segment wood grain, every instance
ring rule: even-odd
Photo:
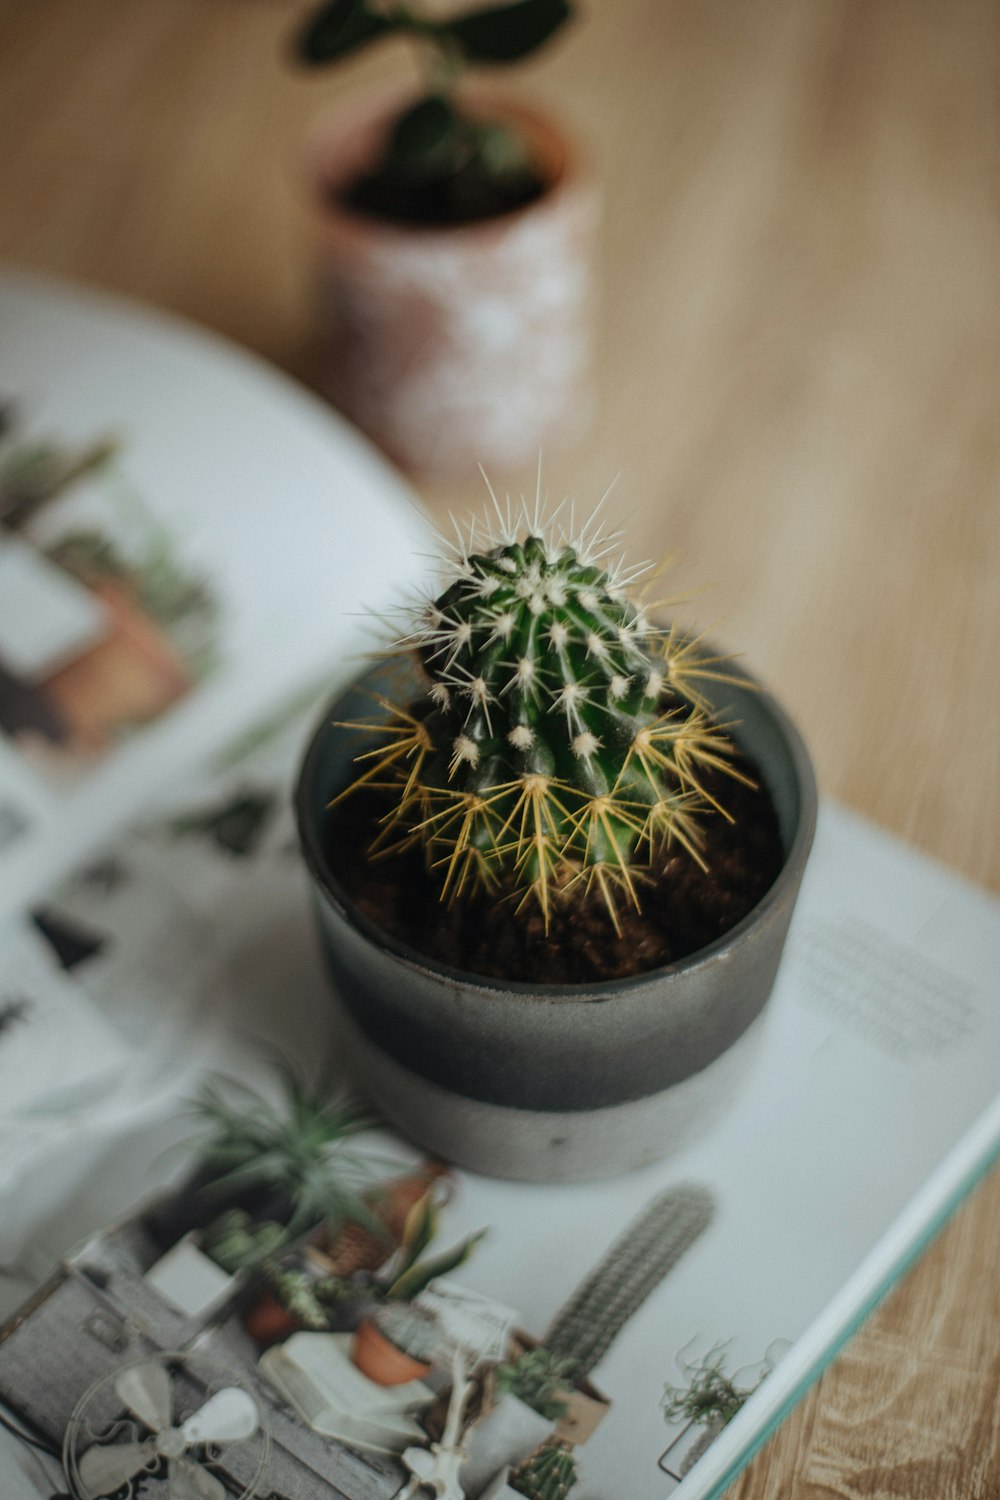
[[[519,72],[516,88],[545,101],[585,139],[607,186],[596,420],[579,449],[546,459],[549,487],[595,499],[620,469],[608,513],[628,523],[636,552],[676,557],[670,588],[687,597],[676,611],[738,646],[791,707],[813,747],[823,788],[979,881],[1000,890],[1000,420],[1000,9],[984,0],[596,0],[560,46]],[[312,369],[310,230],[301,148],[314,117],[375,87],[407,85],[413,65],[395,43],[329,75],[296,75],[282,51],[301,4],[274,0],[0,0],[0,252],[19,262],[147,298],[229,334],[307,380]],[[994,1174],[753,1463],[731,1493],[740,1500],[983,1499],[1000,1496],[1000,1309],[994,1263],[1000,1235],[1000,1176]],[[425,487],[432,511],[480,503],[475,485]],[[533,475],[495,476],[514,491],[533,485]]]

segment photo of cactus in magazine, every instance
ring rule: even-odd
[[[36,906],[0,965],[0,988],[15,1008],[0,1035],[0,1079],[8,1047],[25,1045],[38,998],[59,995],[117,1039],[113,1050],[95,1029],[92,1079],[82,1069],[70,1112],[50,1092],[25,1126],[23,1110],[1,1115],[0,1288],[8,1314],[35,1287],[29,1310],[0,1329],[0,1406],[14,1429],[68,1456],[71,1496],[257,1495],[292,1500],[430,1495],[607,1499],[622,1492],[654,1500],[714,1495],[940,1215],[995,1140],[997,1019],[987,1000],[1000,929],[996,905],[836,809],[827,809],[776,995],[743,1084],[724,1099],[710,1129],[659,1164],[603,1182],[547,1186],[491,1180],[424,1154],[388,1129],[347,1086],[326,1024],[321,975],[287,801],[280,796],[316,714],[293,705],[218,759],[215,770],[170,793]],[[174,1455],[167,1431],[205,1437]],[[54,1217],[71,1177],[74,1207]],[[148,1055],[153,1039],[160,1062],[154,1084]]]

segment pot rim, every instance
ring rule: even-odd
[[[395,90],[370,96],[321,118],[310,139],[307,156],[307,178],[322,234],[339,242],[410,245],[443,250],[494,242],[530,218],[555,213],[566,198],[582,193],[596,192],[596,184],[576,137],[542,111],[509,96],[483,89],[468,93],[464,100],[472,114],[493,113],[521,124],[539,151],[546,183],[540,196],[508,212],[459,224],[429,224],[393,220],[351,210],[329,190],[346,186],[370,158],[367,146],[399,110],[420,96]]]
[[[777,877],[755,906],[737,923],[715,940],[676,962],[617,979],[573,984],[557,984],[497,978],[450,966],[418,951],[384,930],[358,910],[328,866],[315,820],[308,814],[326,736],[336,729],[331,710],[364,679],[355,676],[328,702],[308,743],[297,776],[293,798],[301,851],[314,882],[326,902],[363,938],[393,955],[403,967],[436,976],[469,992],[482,994],[498,1001],[590,1002],[647,989],[662,982],[664,976],[695,973],[749,942],[763,917],[797,888],[815,833],[818,800],[817,787],[812,761],[799,731],[777,699],[745,668],[730,660],[726,669],[754,693],[755,700],[763,705],[788,750],[798,798],[798,812],[793,835]]]

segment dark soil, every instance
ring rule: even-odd
[[[501,182],[474,171],[460,171],[446,178],[422,182],[406,181],[388,170],[378,170],[362,177],[353,183],[340,200],[352,212],[395,223],[447,227],[496,218],[528,205],[542,195],[546,185],[538,175],[529,171],[515,174]]]
[[[718,814],[705,818],[703,855],[708,867],[705,871],[682,849],[672,848],[656,867],[646,867],[641,891],[642,911],[620,904],[620,938],[599,896],[554,905],[547,937],[539,910],[526,908],[518,915],[514,901],[497,896],[477,897],[451,907],[442,903],[417,851],[371,862],[365,856],[384,805],[369,792],[348,798],[331,813],[325,846],[335,875],[357,906],[372,922],[412,948],[454,968],[497,978],[553,984],[605,981],[639,973],[682,959],[726,933],[755,906],[779,874],[784,858],[775,812],[768,792],[720,775],[705,783],[735,820],[732,824]]]

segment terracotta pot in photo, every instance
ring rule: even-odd
[[[303,1330],[306,1326],[286,1308],[273,1291],[265,1290],[245,1312],[243,1321],[247,1332],[259,1348],[267,1348],[296,1332]]]
[[[103,750],[119,731],[147,723],[159,716],[191,688],[191,673],[165,630],[144,610],[128,587],[108,580],[92,589],[105,608],[109,626],[105,639],[51,676],[44,684],[46,694],[68,726],[76,747],[88,750]]]
[[[493,472],[529,463],[584,428],[589,415],[591,257],[597,218],[597,194],[575,151],[548,122],[521,106],[490,104],[489,114],[515,122],[531,142],[548,189],[536,200],[507,214],[453,227],[397,223],[356,212],[344,205],[344,193],[373,163],[395,109],[381,104],[329,124],[316,144],[313,182],[319,198],[322,257],[322,383],[328,398],[402,467],[419,474],[465,474],[481,463]]]
[[[429,1372],[431,1364],[414,1358],[395,1345],[376,1325],[372,1319],[366,1317],[359,1325],[352,1340],[351,1356],[356,1367],[374,1383],[384,1386],[399,1385],[421,1377]]]

